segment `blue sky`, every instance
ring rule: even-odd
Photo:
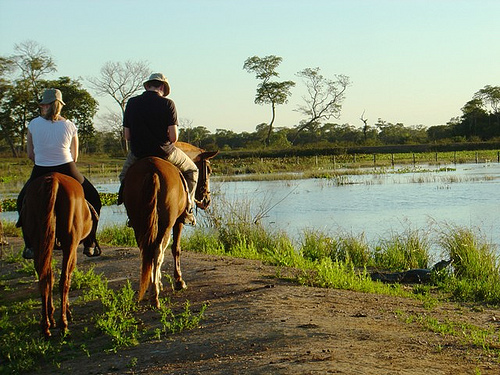
[[[500,2],[495,0],[214,0],[152,1],[108,0],[0,0],[0,56],[12,55],[15,43],[33,40],[49,50],[59,68],[55,76],[81,77],[85,87],[89,88],[86,79],[97,75],[106,61],[148,61],[152,71],[161,71],[168,77],[172,88],[171,97],[176,103],[180,118],[192,122],[192,126],[204,126],[213,132],[219,128],[237,132],[254,131],[256,125],[271,120],[270,106],[255,105],[253,101],[258,80],[242,69],[244,61],[251,56],[277,55],[284,59],[278,70],[281,80],[295,80],[297,84],[288,104],[278,107],[275,126],[293,127],[304,117],[294,110],[303,102],[304,85],[295,74],[306,67],[319,67],[326,78],[333,78],[336,73],[349,76],[352,82],[347,92],[340,119],[331,121],[361,126],[360,117],[364,110],[370,126],[380,118],[388,122],[428,126],[444,124],[453,117],[461,115],[461,109],[474,93],[486,85],[500,85],[500,51],[498,47]],[[100,114],[120,109],[109,98],[96,97],[100,103]]]

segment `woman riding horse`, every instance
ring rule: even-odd
[[[21,218],[21,212],[27,187],[34,179],[50,172],[57,172],[74,178],[82,185],[86,200],[90,203],[97,214],[94,218],[94,224],[93,233],[95,234],[101,207],[101,202],[99,194],[93,185],[81,174],[76,166],[78,155],[78,138],[77,129],[74,123],[64,118],[60,114],[64,104],[61,91],[57,89],[45,89],[40,105],[41,115],[34,119],[28,124],[27,147],[28,157],[35,163],[30,177],[21,191],[17,200],[17,208],[19,215],[18,227],[23,225]],[[88,256],[96,256],[101,254],[95,238],[87,240],[84,244],[84,254]],[[27,259],[32,259],[34,255],[32,245],[25,237],[25,248],[22,256]]]

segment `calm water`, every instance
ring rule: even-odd
[[[248,206],[254,216],[268,210],[262,222],[267,225],[285,230],[292,238],[298,239],[304,229],[318,229],[325,233],[333,235],[341,233],[364,234],[370,243],[410,229],[433,229],[437,232],[446,224],[478,228],[485,237],[500,248],[500,229],[498,223],[500,216],[500,164],[470,164],[453,166],[454,171],[438,172],[388,173],[377,175],[347,176],[340,185],[333,180],[317,179],[286,181],[265,181],[211,182],[214,195],[214,206],[218,202],[239,202]],[[126,215],[123,206],[103,207],[100,226],[125,223]],[[96,184],[97,190],[117,192],[118,184]],[[17,220],[17,213],[1,213],[4,219]]]
[[[300,180],[289,182],[278,181],[270,182],[239,182],[222,184],[221,189],[227,197],[238,199],[246,199],[254,205],[265,202],[264,206],[269,207],[276,204],[269,212],[265,222],[285,230],[292,236],[298,236],[305,227],[319,229],[326,233],[364,233],[368,241],[376,241],[382,238],[387,238],[393,233],[400,233],[408,229],[419,229],[442,228],[444,224],[448,224],[479,228],[489,241],[500,246],[500,230],[498,223],[500,216],[500,164],[492,165],[459,165],[456,171],[420,173],[390,174],[362,176],[349,176],[346,184],[340,185],[324,180]]]

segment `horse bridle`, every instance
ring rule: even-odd
[[[207,189],[208,181],[208,177],[211,171],[210,164],[209,166],[209,162],[207,159],[203,159],[198,162],[201,164],[199,168],[200,175],[198,179],[198,183],[203,182],[203,184],[200,188],[200,192],[203,198],[202,197],[203,201],[206,197],[210,197],[210,192],[208,187]]]

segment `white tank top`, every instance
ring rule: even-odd
[[[55,166],[67,163],[73,161],[70,150],[71,141],[77,133],[77,128],[70,120],[62,120],[53,122],[38,116],[29,123],[28,129],[31,134],[34,148],[35,164],[39,166]]]

